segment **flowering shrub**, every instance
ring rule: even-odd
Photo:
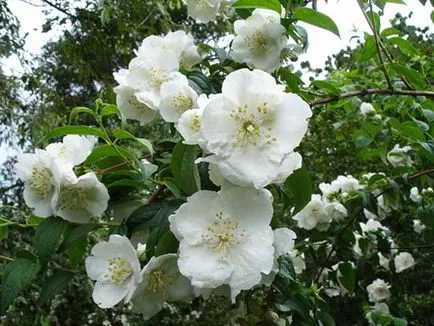
[[[43,274],[40,305],[64,289],[75,276],[85,270],[93,283],[92,299],[101,309],[126,304],[145,319],[153,317],[169,302],[207,300],[211,295],[228,297],[234,305],[248,305],[236,319],[243,324],[255,324],[261,321],[278,325],[334,325],[333,313],[327,303],[335,297],[358,298],[368,323],[378,325],[406,325],[405,316],[393,316],[386,302],[396,290],[393,281],[396,274],[409,272],[419,261],[410,251],[431,245],[404,243],[402,233],[413,232],[422,235],[433,227],[434,197],[430,185],[434,154],[433,133],[429,123],[433,120],[433,97],[428,78],[433,65],[426,68],[426,75],[393,61],[385,65],[382,58],[390,50],[378,46],[380,36],[389,42],[388,34],[381,35],[370,1],[360,6],[372,27],[373,36],[368,35],[359,55],[372,59],[384,76],[384,88],[367,89],[363,84],[340,87],[339,81],[325,80],[312,83],[312,91],[301,87],[299,77],[290,71],[287,59],[296,55],[292,41],[306,47],[305,31],[295,23],[303,20],[339,35],[337,27],[329,17],[305,6],[288,1],[284,11],[279,1],[187,1],[189,16],[204,22],[212,21],[220,14],[234,20],[234,37],[228,52],[208,45],[195,45],[191,34],[181,31],[145,38],[127,68],[114,73],[116,105],[97,100],[94,108],[76,107],[70,116],[87,115],[95,121],[93,125],[69,125],[52,130],[46,138],[64,137],[62,141],[19,157],[14,169],[25,186],[23,196],[32,213],[25,224],[36,228],[35,252],[17,258],[7,265],[2,282],[2,309],[6,310],[27,283]],[[330,179],[320,177],[308,162],[314,153],[304,152],[303,142],[315,136],[309,125],[317,107],[334,102],[347,104],[332,106],[332,110],[344,109],[349,118],[358,117],[361,127],[353,132],[353,141],[361,158],[375,161],[375,170],[344,171]],[[172,127],[172,138],[154,144],[131,133],[127,126],[135,119],[143,128],[159,118]],[[403,114],[387,109],[396,96],[406,97],[411,108]],[[71,269],[57,266],[56,254],[68,254]],[[406,210],[415,218],[393,222],[390,216]],[[249,303],[252,297],[261,297],[255,309]],[[93,245],[89,255],[86,250],[90,234]],[[346,120],[333,125],[337,134]],[[5,220],[6,225],[24,225]],[[393,44],[407,43],[401,38]]]

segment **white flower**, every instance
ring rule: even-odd
[[[377,197],[378,215],[378,220],[382,220],[387,217],[387,213],[388,214],[392,211],[391,208],[388,203],[385,199],[384,195],[381,195]]]
[[[24,183],[24,192],[23,194],[26,204],[34,210],[34,214],[41,217],[47,217],[53,215],[53,210],[51,204],[55,189],[55,183],[52,170],[52,157],[45,151],[37,149],[34,154],[27,153],[18,155],[17,162],[14,167],[17,175]]]
[[[268,9],[256,8],[252,13],[252,15],[259,15],[263,17],[268,23],[279,23],[280,25],[280,19],[281,19],[280,15],[277,11]]]
[[[234,24],[234,28],[236,35],[233,41],[231,55],[234,60],[242,63],[246,63],[250,68],[257,68],[269,72],[276,71],[281,65],[280,54],[286,45],[288,40],[285,34],[285,28],[278,22],[271,22],[269,16],[265,17],[261,14],[253,14],[245,20],[237,20]]]
[[[129,302],[138,285],[141,280],[140,268],[140,264],[134,248],[126,237],[117,235],[111,235],[108,242],[104,241],[97,243],[92,249],[91,256],[87,257],[85,262],[87,275],[92,279],[96,281],[93,293],[93,301],[101,308],[111,308],[122,300]]]
[[[126,77],[129,73],[129,71],[125,69],[121,69],[121,70],[113,74],[115,79],[119,84],[118,86],[113,89],[116,94],[116,102],[117,106],[122,114],[126,119],[138,120],[142,126],[143,125],[152,121],[158,116],[158,112],[152,109],[147,105],[138,101],[135,93],[136,91],[132,84],[131,87],[127,82]]]
[[[302,156],[298,153],[294,152],[287,155],[278,168],[276,178],[269,183],[282,183],[297,169],[302,168]],[[218,165],[209,163],[210,169],[214,175],[218,175],[218,179],[217,183],[212,179],[213,183],[219,186],[223,184],[229,184],[241,186],[250,186],[250,183],[246,181],[242,183],[237,174],[226,171],[225,177],[220,170]],[[199,162],[203,160],[201,159],[196,161]]]
[[[278,258],[284,255],[290,254],[293,249],[295,241],[297,237],[295,233],[291,230],[287,228],[279,228],[274,230],[274,241],[273,245],[275,250],[274,255],[274,261],[273,266],[271,272],[262,276],[261,284],[265,284],[267,286],[271,286],[276,274],[279,270]]]
[[[378,325],[372,318],[372,313],[375,312],[380,312],[382,315],[389,316],[390,314],[389,308],[387,304],[383,303],[376,303],[372,308],[372,310],[367,313],[366,316],[365,316],[368,321],[370,325]]]
[[[335,184],[324,183],[320,183],[319,186],[320,189],[323,195],[323,198],[325,202],[334,200],[334,198],[338,196],[340,191],[339,187]]]
[[[307,130],[307,120],[312,114],[308,104],[295,94],[288,94],[283,92],[283,85],[277,85],[275,79],[270,75],[259,70],[242,69],[229,74],[223,83],[222,93],[214,96],[204,110],[200,123],[202,133],[207,143],[205,148],[214,155],[203,158],[207,162],[217,164],[224,177],[239,185],[252,184],[257,188],[262,188],[280,177],[280,168],[284,163],[285,158],[298,146]]]
[[[170,82],[164,83],[161,88],[161,101],[159,107],[160,113],[163,119],[168,122],[177,122],[183,113],[190,109],[194,109],[198,108],[197,102],[198,98],[197,94],[188,84],[188,80],[184,77]]]
[[[194,145],[198,144],[200,147],[204,147],[206,143],[200,127],[201,125],[201,120],[203,112],[203,109],[199,108],[200,109],[189,110],[184,112],[181,116],[176,125],[176,127],[179,132],[184,139],[183,143],[187,144]]]
[[[189,69],[196,64],[201,63],[202,59],[198,52],[197,46],[194,45],[194,40],[192,34],[188,33],[188,34],[183,31],[177,31],[175,32],[169,32],[165,37],[166,48],[170,49],[174,51],[179,59],[180,67],[184,68]]]
[[[353,234],[355,238],[355,242],[352,248],[353,252],[355,253],[357,257],[361,257],[363,256],[363,252],[360,246],[359,241],[360,239],[364,239],[363,238],[358,232],[353,232]]]
[[[389,266],[390,260],[388,259],[384,256],[383,256],[381,252],[379,252],[377,253],[379,260],[379,265],[386,269],[387,270],[389,270]]]
[[[138,101],[145,104],[151,109],[158,110],[161,98],[160,91],[163,84],[173,80],[185,78],[186,77],[178,72],[179,66],[178,60],[174,52],[157,48],[145,55],[134,58],[129,65],[129,72],[126,76],[126,80],[128,84],[133,86],[135,90],[135,94]]]
[[[420,195],[417,187],[412,187],[410,190],[410,198],[413,202],[417,203],[421,203],[423,199],[424,198]]]
[[[398,166],[411,166],[413,162],[412,160],[406,153],[411,150],[410,146],[399,147],[401,146],[397,143],[392,150],[387,153],[387,159],[391,164],[391,165],[395,167]]]
[[[302,167],[302,157],[299,153],[295,152],[291,152],[293,153],[290,153],[284,158],[279,167],[277,176],[276,177],[271,183],[282,183],[296,170]]]
[[[139,260],[141,260],[143,259],[141,258],[146,256],[146,242],[145,244],[139,243],[137,245],[137,250],[136,248],[137,258],[138,256]]]
[[[376,112],[374,108],[371,103],[362,102],[360,106],[360,111],[362,115],[372,115],[376,113]]]
[[[98,140],[97,137],[91,136],[67,135],[63,138],[62,143],[54,143],[50,144],[46,147],[46,151],[53,159],[57,161],[57,164],[70,164],[71,166],[75,166],[85,161],[88,156],[89,156]]]
[[[334,201],[335,202],[328,203],[326,206],[326,211],[329,216],[334,220],[337,221],[341,221],[345,219],[348,216],[346,208],[341,203]]]
[[[320,195],[314,194],[311,197],[311,201],[299,212],[295,216],[291,217],[298,222],[298,227],[303,228],[307,230],[310,230],[314,228],[319,224],[323,223],[326,224],[331,223],[332,219],[327,212],[323,202]]]
[[[422,220],[416,219],[414,220],[413,221],[413,228],[416,233],[421,234],[426,228],[426,226],[420,221]]]
[[[53,202],[52,202],[54,213],[66,220],[77,223],[86,223],[90,221],[91,217],[100,217],[105,211],[108,205],[109,195],[106,187],[99,181],[94,173],[90,172],[77,178],[72,171],[69,173],[59,172],[55,174],[57,184],[56,191],[53,197]]]
[[[365,216],[368,220],[372,219],[374,220],[378,218],[379,217],[375,214],[366,209],[363,210]]]
[[[298,250],[294,249],[289,254],[290,257],[293,264],[295,273],[297,274],[301,274],[306,267],[304,255],[304,253],[301,253],[299,254]]]
[[[187,4],[188,15],[195,19],[199,20],[201,22],[206,23],[216,19],[216,16],[220,8],[222,0],[185,0]]]
[[[194,297],[193,293],[193,289],[188,279],[181,275],[177,266],[177,254],[166,254],[156,257],[152,257],[148,263],[141,272],[142,281],[138,286],[136,291],[132,299],[133,307],[133,311],[137,313],[141,313],[146,320],[153,316],[161,310],[165,301],[189,301]]]
[[[291,230],[287,228],[279,228],[274,230],[274,243],[273,245],[275,249],[275,254],[278,258],[279,257],[288,253],[293,250],[295,241],[294,241],[297,237],[294,231]]]
[[[378,302],[389,298],[390,296],[390,285],[383,280],[381,279],[376,279],[374,282],[367,286],[368,295],[369,297],[369,301],[374,302]]]
[[[413,257],[410,253],[404,252],[400,252],[394,259],[394,261],[396,273],[399,273],[405,270],[414,266],[415,262]]]
[[[332,187],[335,188],[339,189],[341,193],[349,193],[355,191],[356,191],[362,187],[359,183],[359,181],[350,175],[345,176],[339,175],[336,180],[332,181]]]
[[[156,49],[161,49],[166,51],[172,51],[176,56],[181,67],[189,69],[194,65],[202,61],[202,57],[199,55],[197,47],[194,44],[194,40],[192,35],[183,31],[176,31],[174,32],[170,32],[165,36],[163,37],[152,35],[144,39],[141,45],[137,51],[137,55],[140,57],[145,56]]]
[[[374,233],[380,230],[388,231],[388,228],[383,226],[379,221],[373,219],[369,219],[366,224],[361,222],[360,221],[360,226],[362,230],[363,233]]]
[[[269,225],[273,214],[271,194],[266,189],[258,190],[251,188],[243,188],[233,187],[216,192],[206,191],[199,191],[192,195],[169,219],[171,230],[180,242],[178,265],[182,274],[191,280],[193,286],[204,288],[214,288],[227,283],[231,289],[231,295],[233,302],[240,291],[250,289],[261,281],[261,273],[267,274],[271,271],[274,259],[274,234]]]

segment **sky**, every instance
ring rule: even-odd
[[[356,40],[349,41],[354,36],[363,36],[363,32],[369,32],[369,27],[362,14],[357,4],[356,0],[329,0],[327,5],[324,0],[318,0],[318,10],[332,18],[338,26],[340,32],[341,38],[329,32],[303,23],[299,23],[307,30],[309,37],[309,48],[305,54],[300,55],[299,62],[305,61],[309,61],[313,68],[322,68],[328,56],[338,52],[348,45],[352,46],[356,46]],[[25,46],[25,50],[32,54],[36,54],[40,53],[41,46],[49,40],[58,37],[62,31],[56,30],[46,33],[42,33],[41,29],[45,16],[42,12],[43,7],[35,7],[19,0],[8,0],[8,4],[12,12],[17,16],[20,21],[22,34],[28,33]],[[406,5],[393,4],[387,3],[385,10],[385,15],[381,17],[381,28],[383,29],[390,25],[389,21],[398,12],[406,16],[410,11],[413,11],[413,17],[407,22],[416,26],[423,27],[429,26],[431,29],[433,25],[430,18],[430,14],[433,9],[429,2],[424,6],[417,0],[404,0]],[[8,72],[13,73],[19,73],[23,70],[17,57],[12,57],[2,61],[3,68]],[[4,162],[9,155],[14,155],[15,151],[3,145],[0,149],[0,165]]]

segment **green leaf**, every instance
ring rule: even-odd
[[[38,306],[42,306],[51,299],[54,295],[63,291],[74,276],[74,273],[66,271],[57,271],[50,277],[45,280],[42,286],[38,302]]]
[[[139,189],[143,189],[147,188],[147,185],[144,183],[143,182],[131,179],[125,179],[121,180],[115,181],[107,185],[107,189],[111,190],[110,191],[115,188],[126,187]]]
[[[84,255],[86,252],[88,242],[86,237],[84,237],[79,239],[71,246],[66,250],[66,253],[72,266],[77,266],[83,259]]]
[[[293,214],[295,214],[299,211],[306,206],[307,203],[311,200],[312,190],[312,180],[310,175],[306,168],[302,166],[302,168],[296,170],[288,177],[284,183],[285,189],[292,193],[294,197],[295,204],[295,208]]]
[[[101,116],[107,116],[116,115],[120,120],[121,118],[121,114],[119,110],[116,105],[110,104],[105,104],[102,109],[100,113]]]
[[[179,243],[178,241],[172,233],[172,232],[169,231],[164,234],[158,239],[158,242],[155,248],[155,256],[159,256],[165,254],[172,253],[176,253],[178,249]]]
[[[113,129],[113,133],[116,138],[121,139],[128,139],[133,140],[144,146],[148,151],[149,153],[153,154],[154,150],[153,149],[152,143],[148,140],[143,138],[139,138],[137,137],[125,130],[116,128],[118,129]]]
[[[156,228],[161,225],[168,226],[168,216],[172,214],[183,202],[179,200],[170,200],[172,201],[157,202],[145,205],[139,208],[133,212],[127,220],[127,226],[130,233],[141,231],[145,231]]]
[[[70,120],[68,121],[72,121],[73,117],[81,113],[85,113],[90,115],[94,117],[95,119],[96,115],[95,112],[92,110],[86,107],[76,107],[72,109],[70,115]]]
[[[173,149],[171,165],[170,166],[174,177],[177,184],[186,194],[190,195],[201,189],[200,188],[200,179],[197,165],[195,163],[198,153],[198,146],[186,145],[180,141]]]
[[[295,74],[284,68],[280,68],[278,72],[282,80],[284,80],[291,92],[295,92],[296,93],[298,92],[300,87],[303,83],[303,82],[300,78],[300,77]]]
[[[371,23],[372,26],[375,26],[375,28],[377,35],[380,33],[380,18],[378,14],[376,12],[372,11],[367,11],[366,14],[368,18]]]
[[[325,326],[334,326],[336,325],[334,320],[332,316],[328,313],[324,311],[320,311],[318,314],[318,317]]]
[[[119,157],[120,159],[124,160],[124,157],[128,157],[134,158],[133,157],[130,152],[123,148],[119,146],[115,145],[111,145],[105,144],[106,145],[101,145],[94,148],[84,163],[85,165],[89,165],[97,163],[97,161],[101,160],[101,161],[109,157]],[[121,155],[125,156],[123,157]]]
[[[393,320],[393,325],[396,326],[407,326],[408,324],[407,320],[399,318],[393,317],[392,316]]]
[[[67,222],[59,217],[48,217],[41,223],[36,231],[35,247],[42,265],[46,265],[51,255],[55,252],[56,248],[60,243],[63,239],[63,237],[68,229],[69,225]]]
[[[419,55],[419,51],[408,41],[400,37],[394,37],[387,39],[386,43],[397,45],[398,48],[405,53],[409,55]]]
[[[416,214],[416,219],[420,219],[424,225],[425,224],[427,227],[431,228],[434,228],[434,205],[430,205],[423,208],[424,207],[419,207]]]
[[[45,137],[47,139],[64,136],[69,134],[86,135],[92,135],[97,136],[103,139],[108,140],[104,132],[100,129],[84,125],[80,125],[76,126],[67,126],[56,128],[50,131]]]
[[[213,88],[207,76],[202,73],[203,72],[197,71],[191,71],[187,74],[187,78],[191,87],[196,90],[199,94],[206,93],[204,94],[209,94],[213,92]]]
[[[174,179],[172,178],[167,178],[160,182],[174,195],[176,199],[177,198],[181,198],[181,191],[179,187],[174,183]]]
[[[400,64],[394,63],[392,63],[388,65],[388,66],[397,73],[402,75],[409,80],[409,82],[413,84],[415,86],[420,88],[424,88],[426,86],[422,76],[416,71]]]
[[[358,61],[362,62],[366,61],[370,59],[376,55],[377,51],[374,38],[371,36],[367,34],[365,34],[365,42],[362,48],[357,52],[356,53],[356,57]]]
[[[8,231],[9,229],[7,225],[0,225],[0,241],[6,239],[8,235]]]
[[[97,224],[83,224],[73,229],[69,234],[64,240],[58,250],[60,252],[61,252],[69,248],[82,239],[86,239],[89,232],[90,232],[99,227],[99,225]]]
[[[349,262],[340,263],[338,268],[341,275],[342,276],[338,276],[338,281],[343,288],[344,288],[351,293],[354,292],[355,285],[356,281],[356,275],[355,271],[352,266]]]
[[[340,37],[339,30],[337,26],[333,20],[328,16],[324,14],[309,8],[301,7],[296,10],[292,17],[293,18],[315,26],[325,29],[331,32]]]
[[[277,0],[239,0],[232,4],[232,7],[237,8],[262,8],[274,10],[280,14],[281,12],[281,5],[279,1]]]
[[[40,269],[40,264],[31,260],[26,259],[22,258],[19,258],[6,265],[5,271],[2,277],[1,306],[1,313],[5,312],[8,307],[12,302],[32,279],[36,276]]]
[[[319,88],[325,90],[328,94],[335,95],[340,95],[340,91],[339,88],[334,85],[330,82],[322,80],[316,80],[311,83],[311,85]]]

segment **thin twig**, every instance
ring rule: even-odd
[[[77,19],[78,17],[70,13],[64,9],[60,7],[56,4],[51,2],[52,1],[44,0],[40,0],[44,3],[50,6],[66,15],[72,18],[73,18]]]
[[[12,261],[15,260],[11,258],[3,255],[0,255],[0,259],[6,260],[8,261]]]
[[[373,11],[372,4],[371,0],[369,0],[369,5],[372,15],[372,22],[369,18],[361,4],[359,0],[358,2],[359,6],[364,16],[367,21],[374,36],[374,39],[377,52],[380,64],[380,68],[382,71],[386,79],[387,84],[389,89],[393,89],[393,85],[392,84],[384,63],[379,44],[379,41],[376,28],[375,21],[373,17]]]
[[[150,198],[149,201],[149,203],[151,203],[155,202],[158,197],[164,188],[165,187],[164,184],[160,184],[157,188],[157,189]]]
[[[399,95],[408,96],[424,96],[434,98],[434,91],[414,90],[390,89],[362,89],[364,90],[354,91],[343,93],[337,96],[330,96],[314,100],[309,102],[309,105],[312,107],[318,105],[325,104],[338,101],[342,99],[363,96],[373,94]]]

